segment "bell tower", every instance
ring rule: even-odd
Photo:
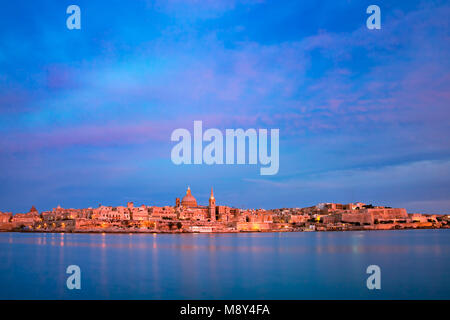
[[[212,221],[216,221],[216,208],[215,199],[213,193],[213,188],[211,188],[211,194],[209,200],[209,207],[208,207],[210,219]]]

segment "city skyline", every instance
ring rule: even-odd
[[[0,212],[0,231],[25,232],[48,232],[117,233],[223,233],[256,232],[290,232],[335,231],[392,230],[407,229],[448,229],[450,215],[436,215],[417,213],[408,213],[405,208],[398,208],[377,204],[368,204],[360,202],[343,204],[339,203],[320,203],[313,206],[301,208],[274,208],[269,210],[258,208],[247,209],[231,207],[223,203],[217,203],[212,186],[207,205],[200,205],[188,185],[184,197],[176,197],[173,205],[157,206],[144,204],[135,206],[134,202],[129,202],[125,205],[111,206],[100,204],[96,207],[82,208],[64,208],[59,205],[51,210],[40,211],[34,206],[26,213]]]
[[[382,25],[380,30],[368,30],[366,25],[368,1],[328,1],[312,4],[272,1],[140,1],[124,4],[80,0],[82,30],[67,30],[67,3],[41,1],[32,7],[27,0],[4,4],[0,17],[2,48],[0,52],[0,211],[25,212],[33,205],[40,210],[49,210],[58,204],[70,208],[94,207],[101,203],[117,206],[130,201],[160,206],[173,203],[173,199],[188,183],[200,199],[207,199],[212,184],[222,203],[240,208],[306,207],[323,202],[351,203],[358,201],[402,208],[410,212],[447,213],[450,206],[449,81],[448,37],[450,6],[447,1],[399,1],[381,2]],[[258,165],[176,165],[170,160],[172,130],[191,127],[194,120],[201,120],[207,128],[271,128],[280,130],[279,172],[273,176],[260,177]]]
[[[177,193],[171,203],[166,203],[159,205],[151,201],[136,203],[132,200],[129,200],[124,203],[113,205],[106,203],[98,203],[97,205],[80,207],[66,207],[59,203],[51,208],[46,208],[38,210],[35,205],[31,205],[31,209],[20,212],[13,212],[0,209],[0,213],[13,215],[18,214],[25,214],[35,212],[51,212],[55,210],[89,210],[97,208],[123,208],[128,207],[135,208],[139,207],[152,208],[184,207],[185,208],[195,208],[203,210],[211,206],[211,199],[214,203],[214,207],[226,207],[232,209],[237,209],[245,211],[249,210],[250,211],[258,210],[267,211],[285,209],[304,209],[316,207],[320,208],[327,205],[336,204],[335,202],[326,201],[308,205],[303,207],[299,206],[290,207],[282,206],[274,208],[252,207],[239,207],[220,202],[216,204],[216,200],[214,194],[214,187],[211,187],[208,197],[196,197],[188,184],[186,187],[186,194],[181,198]],[[364,205],[371,207],[373,206],[372,202],[366,204],[365,202],[358,201],[343,204],[344,202],[336,203],[340,206],[356,207]],[[378,203],[374,207],[381,206],[379,207],[393,208],[386,203]],[[409,214],[431,214],[428,212],[408,211]],[[443,212],[442,216],[449,216],[448,212]],[[200,198],[200,202],[196,199]]]

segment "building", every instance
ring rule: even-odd
[[[97,208],[92,210],[92,215],[93,219],[112,221],[117,220],[115,221],[124,220],[131,220],[131,215],[130,210],[128,207],[118,206],[120,207],[103,206],[101,205]]]
[[[195,197],[192,196],[191,191],[189,185],[188,188],[186,192],[186,194],[183,198],[181,202],[181,206],[186,208],[193,207],[197,207],[197,202],[195,198]]]
[[[326,224],[343,223],[347,223],[359,225],[371,225],[380,223],[397,222],[406,222],[409,218],[405,209],[401,208],[370,207],[368,208],[358,209],[348,210],[350,209],[342,210],[338,209],[330,212],[330,214],[324,216],[320,216],[320,221]]]
[[[211,221],[216,221],[216,210],[215,199],[213,193],[213,188],[211,188],[211,194],[209,200],[209,208],[208,206],[209,216]]]
[[[174,208],[176,211],[179,219],[185,220],[204,221],[217,221],[217,209],[212,187],[211,190],[211,194],[209,200],[208,206],[202,206],[198,205],[196,198],[192,195],[190,187],[188,187],[185,195],[181,201],[181,206],[179,206],[179,198],[176,199],[175,207]]]
[[[20,213],[13,215],[11,221],[17,226],[33,226],[35,222],[37,222],[41,221],[41,218],[37,210],[33,205],[32,207],[28,213]]]
[[[9,223],[12,217],[12,213],[6,213],[0,212],[0,223]]]
[[[130,219],[136,221],[148,221],[150,216],[149,211],[149,209],[144,205],[143,205],[139,207],[134,207],[132,202],[130,203],[129,203],[127,207],[130,212]]]
[[[175,207],[168,206],[160,207],[159,207],[154,206],[149,208],[149,213],[152,218],[161,219],[173,219],[171,220],[177,219],[177,212]]]

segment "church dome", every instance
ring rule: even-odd
[[[190,188],[188,187],[186,194],[183,198],[181,202],[181,205],[184,207],[197,207],[197,202],[195,198],[195,197],[192,196]]]

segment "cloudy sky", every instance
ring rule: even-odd
[[[173,205],[175,197],[182,197],[188,184],[200,204],[206,204],[210,189],[214,186],[217,203],[239,207],[273,208],[310,206],[322,202],[361,202],[407,208],[409,212],[450,213],[450,1],[372,1],[188,0],[104,1],[95,0],[55,1],[2,0],[0,17],[0,211],[26,212],[33,204],[41,211],[57,206],[80,208],[103,205],[123,205],[128,201],[150,205]],[[179,128],[193,129],[193,120],[202,120],[204,128],[280,128],[280,167],[277,176],[260,176],[260,165],[174,165],[170,159],[172,130]],[[366,9],[371,3],[381,7],[382,30],[368,30]],[[81,30],[68,30],[66,9],[72,3],[81,7]]]

